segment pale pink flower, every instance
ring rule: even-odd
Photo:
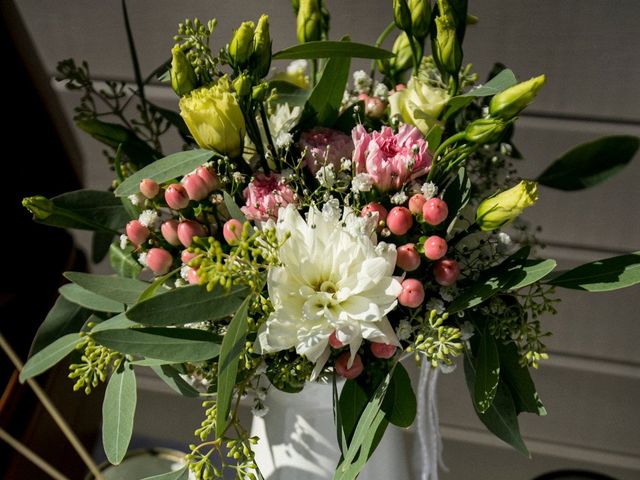
[[[304,162],[306,167],[314,174],[322,167],[331,164],[337,172],[340,168],[342,158],[351,159],[353,152],[353,143],[351,138],[347,135],[339,131],[322,127],[318,127],[309,131],[302,133],[299,142],[299,146],[304,154]]]
[[[275,174],[268,175],[258,174],[245,189],[243,193],[247,205],[241,208],[247,219],[257,221],[266,221],[270,219],[277,219],[279,208],[285,207],[289,204],[297,204],[296,195],[292,190],[284,181],[281,175]]]
[[[367,173],[373,178],[374,186],[381,191],[398,190],[406,183],[427,173],[431,166],[432,160],[427,150],[427,143],[418,129],[407,124],[402,125],[399,129],[398,133],[394,135],[392,129],[388,127],[382,127],[381,131],[375,131],[369,134],[361,124],[353,128],[352,135],[355,148],[353,158],[356,165],[356,173]]]

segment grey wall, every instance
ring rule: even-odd
[[[529,461],[510,451],[484,431],[474,415],[459,371],[441,381],[440,398],[446,462],[452,470],[444,479],[526,480],[551,469],[583,466],[626,480],[640,477],[640,416],[635,408],[640,402],[640,358],[639,288],[613,293],[594,295],[567,292],[558,316],[548,318],[545,325],[556,333],[549,342],[552,356],[535,377],[549,413],[547,418],[524,418],[522,429],[534,458]],[[504,62],[522,78],[546,72],[547,86],[519,123],[516,141],[528,160],[522,164],[523,175],[535,176],[571,145],[608,134],[640,134],[640,62],[637,26],[640,13],[638,0],[488,0],[471,2],[470,11],[480,17],[480,24],[469,28],[465,54],[483,78],[495,59]],[[640,245],[640,219],[636,208],[640,203],[640,164],[639,159],[616,178],[585,193],[561,194],[545,189],[528,218],[544,226],[542,238],[549,246],[546,252],[566,266],[629,250],[637,250]],[[70,57],[88,60],[96,78],[133,80],[118,0],[19,0],[17,4],[38,47],[37,53],[52,74],[57,60]],[[221,21],[214,42],[220,48],[240,21],[270,13],[275,50],[295,43],[289,1],[210,1],[130,0],[130,18],[135,28],[143,72],[148,72],[167,58],[177,22],[196,15],[204,19],[215,16]],[[356,41],[372,42],[390,18],[390,0],[326,0],[333,15],[333,39],[347,33]],[[83,135],[77,135],[85,160],[85,179],[88,187],[105,188],[111,179],[97,144]],[[138,422],[135,429],[139,436],[178,436],[178,432],[152,422]],[[149,94],[160,105],[176,107],[174,95],[158,87]],[[69,118],[78,96],[55,86]],[[149,379],[148,395],[157,398],[156,386]],[[155,413],[146,410],[140,414],[151,420]],[[411,443],[413,431],[406,434]]]

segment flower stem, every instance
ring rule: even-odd
[[[382,32],[376,41],[375,44],[376,47],[380,47],[384,42],[388,36],[395,28],[395,23],[393,20]],[[372,60],[370,70],[370,77],[373,79],[375,75],[376,65],[376,60]]]
[[[34,452],[26,446],[13,437],[7,432],[4,429],[0,428],[0,439],[6,442],[9,446],[13,448],[51,477],[56,480],[70,480]]]

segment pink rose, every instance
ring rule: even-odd
[[[309,131],[302,133],[299,142],[299,146],[304,154],[304,162],[306,167],[314,174],[323,166],[332,164],[337,172],[340,168],[342,158],[351,159],[353,151],[353,143],[350,137],[339,131],[322,127],[318,127]]]
[[[245,189],[243,193],[246,202],[245,206],[241,208],[247,219],[257,221],[265,221],[269,219],[277,219],[279,208],[285,207],[289,204],[297,204],[296,196],[290,187],[286,185],[280,174],[274,174],[268,175],[258,174]]]
[[[417,178],[427,173],[431,166],[432,160],[427,150],[427,143],[418,129],[407,124],[401,126],[398,133],[394,135],[392,129],[388,127],[382,127],[382,131],[369,134],[361,124],[353,128],[352,135],[355,148],[353,158],[356,165],[356,173],[368,173],[372,178],[375,186],[381,191],[398,190],[407,182]]]

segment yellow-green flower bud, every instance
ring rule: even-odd
[[[420,40],[426,38],[429,32],[430,21],[431,17],[431,9],[429,0],[408,0],[408,5],[411,15],[412,35]]]
[[[252,92],[252,100],[260,102],[265,101],[269,93],[269,84],[265,82],[260,84],[253,87]]]
[[[303,43],[320,40],[322,35],[322,13],[320,4],[320,0],[300,0],[297,18],[297,36],[299,43]]]
[[[391,60],[391,67],[394,72],[401,72],[409,68],[413,65],[413,60],[409,37],[406,32],[401,32],[395,41],[391,51],[396,55]]]
[[[394,21],[397,27],[401,30],[407,32],[411,32],[412,24],[412,17],[411,13],[407,4],[407,0],[393,0],[393,5]]]
[[[412,77],[407,84],[407,88],[395,93],[389,97],[391,115],[399,114],[404,122],[415,125],[425,136],[432,126],[438,122],[438,118],[444,107],[449,100],[450,96],[446,90],[433,86],[423,81],[416,77]]]
[[[188,60],[183,50],[176,44],[172,49],[172,58],[170,74],[172,88],[176,93],[180,97],[187,94],[198,86],[198,81],[197,76],[192,66]]]
[[[52,201],[43,196],[33,196],[31,197],[27,197],[22,200],[22,205],[26,208],[33,214],[35,219],[40,220],[44,220],[52,214],[55,207]]]
[[[262,15],[259,20],[255,30],[253,41],[253,51],[251,59],[254,74],[257,79],[262,78],[268,74],[271,63],[271,42],[269,29],[268,16],[266,15]]]
[[[230,91],[229,81],[226,76],[211,86],[198,88],[179,100],[180,113],[194,139],[201,148],[213,150],[233,158],[242,155],[243,143],[245,132],[245,121],[241,110],[235,97]]]
[[[435,21],[437,33],[433,43],[433,52],[435,56],[444,70],[451,75],[457,75],[459,71],[462,61],[462,50],[456,35],[456,25],[453,17],[450,13],[449,15],[441,15],[437,17]]]
[[[241,67],[245,66],[248,62],[253,51],[254,27],[254,23],[249,21],[250,22],[243,22],[237,30],[236,30],[228,47],[228,52],[233,64],[236,66]]]
[[[242,73],[234,79],[232,83],[233,87],[236,92],[238,96],[243,97],[248,95],[251,93],[252,83],[250,76],[246,73]]]
[[[495,118],[483,119],[485,118],[476,120],[467,126],[465,130],[465,139],[470,142],[483,144],[496,142],[499,139],[505,128],[505,123],[499,119]]]
[[[501,118],[505,120],[511,119],[517,115],[527,106],[532,102],[545,81],[545,76],[541,75],[527,81],[520,83],[501,92],[494,96],[491,101],[489,107],[489,111],[492,116]]]
[[[535,181],[523,180],[520,183],[510,189],[506,190],[484,200],[478,207],[476,214],[476,222],[482,231],[489,231],[497,229],[511,222],[519,216],[524,209],[534,204],[538,200],[537,184]]]

